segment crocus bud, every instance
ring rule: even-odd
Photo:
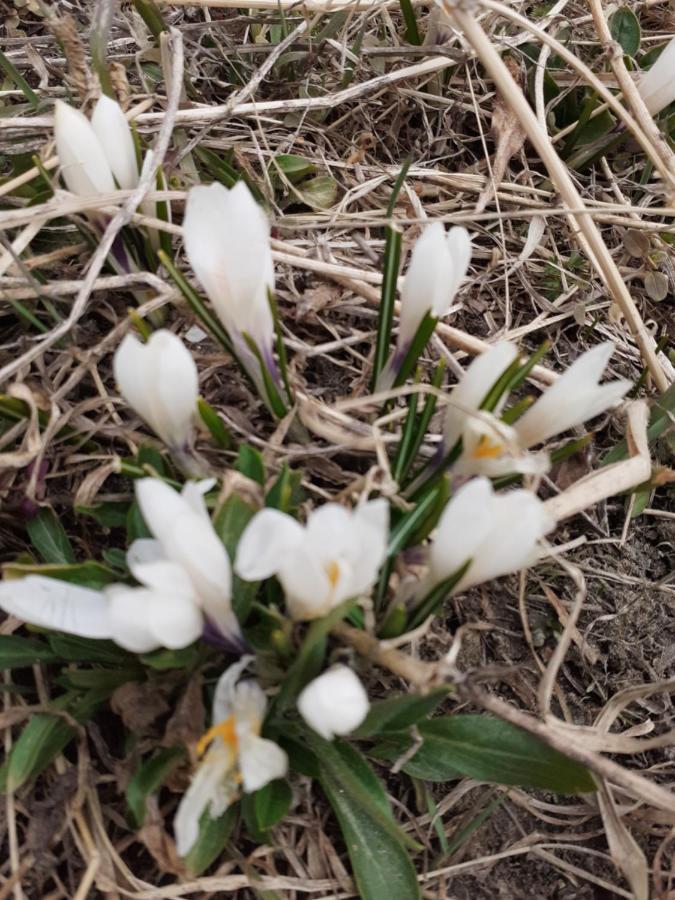
[[[408,346],[412,341],[425,315],[429,312],[435,319],[447,314],[463,278],[466,274],[471,257],[471,243],[467,230],[462,227],[453,227],[447,234],[442,222],[436,222],[424,229],[414,246],[401,294],[399,347]]]
[[[112,172],[103,148],[97,137],[92,125],[82,112],[59,100],[55,103],[54,124],[54,133],[61,173],[68,189],[75,194],[87,196],[114,191],[115,186]]]
[[[119,104],[103,94],[97,102],[90,122],[80,111],[60,101],[56,101],[54,122],[55,140],[63,177],[69,190],[76,194],[84,196],[115,190],[115,181],[120,188],[130,189],[138,185],[139,175],[134,143],[130,127]]]
[[[526,567],[536,558],[538,542],[554,525],[541,501],[531,492],[521,489],[497,494],[488,478],[481,477],[471,480],[453,495],[443,511],[430,549],[429,562],[429,574],[425,587],[430,588],[456,573],[468,560],[472,561],[466,573],[455,587],[454,593]]]
[[[242,336],[248,335],[258,348],[264,364],[275,373],[272,351],[274,335],[274,325],[269,303],[269,294],[274,288],[274,273],[271,253],[269,221],[244,182],[240,181],[229,190],[220,184],[194,186],[188,193],[183,229],[185,248],[188,260],[232,340],[236,353],[258,386],[261,382],[258,365]]]
[[[596,417],[621,401],[632,385],[628,379],[618,379],[603,385],[598,384],[614,350],[614,345],[609,341],[584,352],[541,396],[513,425],[521,447],[528,448],[544,442],[550,438]]]
[[[369,701],[365,690],[360,680],[350,668],[344,665],[336,665],[309,683],[300,694],[297,701],[298,709],[302,717],[309,726],[326,740],[331,740],[336,736],[346,735],[358,727],[364,721],[369,709]]]
[[[191,438],[193,417],[197,406],[198,390],[198,373],[193,357],[178,337],[168,330],[163,329],[153,333],[146,344],[141,343],[134,335],[128,334],[117,349],[113,360],[114,376],[124,399],[145,421],[167,446],[176,450],[184,449]]]
[[[648,71],[640,76],[638,83],[638,90],[651,115],[655,116],[675,100],[675,37],[663,49],[656,61]]]
[[[346,600],[370,594],[385,555],[388,535],[389,507],[387,501],[380,499],[365,503],[352,511],[334,503],[328,503],[311,513],[304,527],[290,516],[269,508],[257,513],[246,528],[239,543],[234,567],[237,574],[245,580],[254,581],[277,575],[284,589],[289,610],[293,618],[303,620],[319,618]]]

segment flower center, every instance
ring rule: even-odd
[[[474,458],[495,458],[501,455],[503,451],[503,444],[498,442],[493,442],[487,435],[483,435],[480,439],[473,452]]]
[[[202,756],[208,747],[217,737],[221,738],[227,747],[236,752],[238,741],[236,731],[236,720],[233,714],[226,719],[212,727],[202,735],[197,744],[196,749],[198,755]]]
[[[340,575],[340,571],[338,563],[334,561],[329,561],[325,566],[325,570],[330,584],[333,590],[336,586]]]

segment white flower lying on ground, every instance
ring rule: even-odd
[[[245,580],[255,581],[276,575],[283,586],[290,614],[294,619],[307,620],[321,617],[347,599],[369,594],[385,557],[388,534],[389,508],[385,500],[380,499],[367,502],[351,511],[335,503],[329,503],[310,513],[305,527],[289,516],[274,509],[263,509],[253,517],[240,540],[234,566],[236,573]]]
[[[68,189],[77,195],[86,196],[114,191],[117,185],[124,190],[138,186],[139,174],[134,143],[129,125],[119,104],[102,94],[95,107],[91,121],[80,111],[61,101],[56,101],[54,117],[54,133],[61,173]]]
[[[142,587],[115,584],[98,591],[39,575],[30,575],[24,579],[4,581],[0,585],[0,608],[31,624],[87,638],[110,639],[131,652],[144,653],[162,647],[176,649],[189,645],[207,630],[215,630],[218,637],[236,647],[241,647],[241,632],[231,606],[231,571],[226,551],[212,528],[202,496],[205,484],[187,483],[181,495],[160,480],[147,478],[136,481],[136,493],[145,521],[157,540],[140,539],[132,543],[127,555],[129,568]]]
[[[463,440],[462,454],[456,464],[456,472],[466,474],[504,475],[510,472],[535,473],[545,472],[549,464],[548,455],[543,453],[531,454],[528,450],[563,432],[594,418],[619,403],[632,385],[627,379],[618,379],[600,386],[599,381],[614,350],[612,343],[603,343],[582,354],[512,426],[499,422],[498,417],[506,399],[505,395],[493,413],[481,412],[480,406],[493,385],[517,357],[515,345],[505,342],[496,345],[473,361],[463,377],[450,393],[444,428],[444,449],[447,453],[461,436]]]
[[[547,514],[543,503],[531,492],[519,489],[496,494],[488,478],[480,477],[468,482],[451,497],[442,514],[430,548],[429,561],[429,573],[425,582],[425,592],[454,574],[471,558],[471,563],[466,573],[453,589],[454,593],[526,567],[535,560],[539,541],[555,524]]]
[[[364,686],[352,669],[344,665],[335,665],[310,682],[301,692],[297,701],[297,707],[302,717],[309,726],[326,740],[331,740],[336,736],[346,735],[356,729],[364,720],[369,710],[369,702]]]
[[[638,82],[638,90],[652,117],[656,115],[675,100],[675,37],[664,48],[651,68],[646,72],[640,75]]]
[[[193,357],[179,338],[168,330],[162,329],[153,333],[144,345],[133,335],[127,334],[116,351],[113,362],[115,380],[124,399],[145,421],[167,446],[176,450],[185,449],[191,440],[193,418],[197,407],[198,391],[198,372]]]
[[[277,744],[259,736],[267,705],[266,695],[254,680],[239,681],[239,677],[252,658],[244,657],[220,676],[214,696],[212,717],[213,725],[198,742],[197,751],[203,757],[194,774],[190,786],[180,802],[174,821],[177,851],[182,856],[186,855],[197,840],[201,816],[207,808],[211,818],[218,818],[242,792],[248,793],[255,792],[270,782],[285,775],[288,769],[287,755]]]

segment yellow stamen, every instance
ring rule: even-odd
[[[236,731],[236,720],[234,714],[223,721],[213,726],[201,736],[197,744],[196,749],[198,756],[203,755],[206,750],[216,737],[220,737],[229,748],[236,752],[238,741]]]
[[[334,588],[336,587],[340,574],[339,565],[334,561],[330,561],[325,567],[326,571],[331,587]]]
[[[495,458],[501,455],[503,451],[503,444],[491,442],[487,435],[483,435],[480,439],[473,453],[474,458]]]

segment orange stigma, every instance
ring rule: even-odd
[[[198,756],[202,756],[208,747],[216,737],[221,737],[224,743],[232,750],[236,752],[238,741],[236,731],[236,720],[234,715],[231,716],[219,723],[213,726],[201,736],[196,746],[196,751]]]
[[[489,438],[484,434],[480,439],[473,453],[474,458],[495,458],[501,455],[503,448],[503,444],[491,442]]]
[[[339,565],[334,561],[330,561],[325,567],[326,572],[332,589],[336,587],[340,574]]]

